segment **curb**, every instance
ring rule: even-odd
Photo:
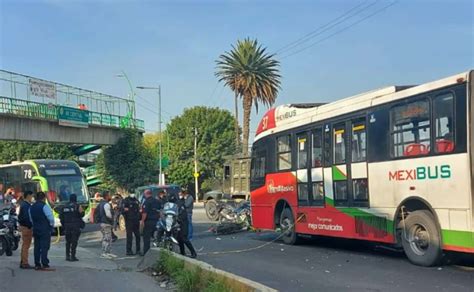
[[[222,279],[225,283],[234,289],[234,291],[251,291],[274,292],[279,291],[259,283],[237,275],[218,269],[211,265],[207,263],[178,254],[174,253],[170,253],[174,257],[184,261],[184,265],[185,269],[192,269],[197,267],[205,271],[207,271],[213,274],[217,277]],[[160,249],[156,248],[151,248],[149,251],[138,265],[137,267],[139,271],[143,271],[146,269],[151,267],[155,264],[159,257]]]

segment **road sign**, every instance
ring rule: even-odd
[[[59,125],[72,127],[87,128],[88,128],[89,122],[89,112],[86,110],[82,110],[68,107],[60,106],[58,109],[58,115]]]
[[[197,172],[196,172],[193,174],[195,178],[197,178],[201,175]]]

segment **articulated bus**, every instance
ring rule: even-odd
[[[14,162],[8,165],[0,165],[0,182],[5,189],[14,188],[17,195],[26,191],[32,191],[34,192],[41,191],[45,193],[47,198],[47,203],[53,208],[55,219],[55,227],[59,227],[60,223],[56,209],[68,202],[70,194],[76,194],[78,202],[85,211],[84,221],[89,223],[90,217],[90,204],[88,191],[84,177],[78,165],[74,161],[56,160],[30,160],[22,162]]]
[[[413,264],[431,266],[439,263],[444,250],[474,254],[474,219],[473,215],[474,111],[474,70],[432,82],[417,86],[393,86],[365,93],[327,104],[297,104],[280,106],[269,110],[259,124],[252,149],[251,176],[251,204],[253,226],[259,229],[281,229],[283,242],[293,245],[301,235],[318,235],[356,239],[392,244],[402,249]]]

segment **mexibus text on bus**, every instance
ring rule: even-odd
[[[4,189],[13,188],[16,194],[22,194],[26,191],[36,192],[41,191],[45,193],[47,198],[47,203],[53,208],[55,219],[55,227],[60,226],[57,209],[63,205],[69,202],[69,195],[76,194],[78,202],[85,211],[84,221],[89,223],[90,215],[90,204],[88,191],[84,177],[78,165],[74,161],[56,160],[29,160],[22,162],[16,162],[6,165],[0,165],[0,182]]]
[[[282,228],[284,242],[291,244],[296,242],[299,234],[352,238],[392,244],[403,248],[409,260],[418,265],[429,266],[439,263],[443,250],[474,253],[473,181],[474,143],[473,104],[474,70],[437,81],[417,86],[387,87],[324,105],[286,105],[271,109],[264,116],[258,127],[252,150],[251,177],[251,196],[252,220],[255,228],[266,229]]]

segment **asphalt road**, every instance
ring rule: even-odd
[[[201,208],[197,208],[194,217],[196,235],[193,242],[199,254],[198,258],[219,268],[253,280],[282,291],[436,291],[474,291],[474,258],[461,255],[461,261],[452,257],[453,262],[440,267],[426,268],[413,265],[400,253],[374,246],[368,242],[323,238],[305,240],[301,245],[293,246],[285,245],[276,239],[278,235],[270,232],[262,233],[243,232],[238,234],[217,236],[207,231],[211,225]]]
[[[59,243],[53,243],[49,253],[50,265],[56,271],[40,271],[19,269],[19,250],[15,251],[12,257],[0,256],[0,292],[9,291],[21,292],[42,291],[49,292],[78,291],[82,292],[125,291],[163,291],[153,278],[144,273],[137,271],[137,265],[143,258],[139,256],[125,257],[125,242],[123,232],[118,232],[120,239],[114,243],[112,252],[118,256],[115,260],[100,259],[101,247],[101,235],[98,231],[98,225],[88,225],[82,234],[76,256],[81,260],[77,262],[65,262],[65,255],[64,238],[62,237]],[[30,264],[33,264],[33,248],[30,248]]]
[[[474,259],[460,256],[463,261],[434,268],[424,268],[413,265],[400,253],[378,248],[366,242],[319,238],[308,240],[297,246],[286,246],[276,239],[278,235],[270,232],[260,233],[245,232],[229,235],[216,236],[209,230],[213,223],[208,221],[202,208],[197,205],[194,216],[195,235],[192,243],[198,251],[198,259],[211,264],[218,268],[245,277],[281,291],[470,291],[474,291]],[[120,239],[113,244],[112,251],[119,257],[113,260],[100,259],[100,235],[97,225],[88,225],[80,240],[78,255],[80,262],[72,263],[64,261],[64,239],[58,244],[53,244],[50,254],[51,265],[58,269],[54,272],[37,272],[33,270],[26,271],[18,269],[19,251],[16,251],[12,257],[0,256],[0,291],[75,291],[161,291],[153,278],[137,271],[136,267],[142,258],[138,256],[129,257],[125,256],[125,241],[123,232],[118,232]]]

